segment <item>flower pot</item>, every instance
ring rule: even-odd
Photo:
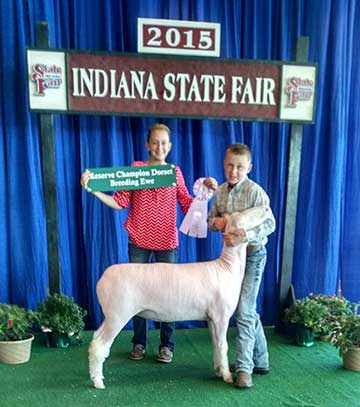
[[[322,334],[318,336],[318,339],[323,342],[329,342],[331,341],[331,337],[329,333],[325,334]]]
[[[343,364],[344,368],[355,371],[360,371],[360,348],[358,347],[351,347],[343,356]]]
[[[61,348],[68,348],[70,344],[70,338],[68,334],[66,334],[55,332],[52,332],[48,333],[50,347]]]
[[[295,330],[295,335],[294,340],[295,338],[295,343],[299,346],[309,347],[313,345],[315,339],[315,335],[314,331],[311,330],[302,325],[296,325]]]
[[[19,364],[24,363],[29,361],[31,354],[31,347],[34,337],[32,334],[31,337],[27,339],[18,341],[0,341],[0,362],[11,364]]]

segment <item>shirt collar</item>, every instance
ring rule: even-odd
[[[238,188],[248,177],[247,178],[247,174],[243,179],[236,184],[234,185],[229,185],[231,184],[227,183],[227,189],[229,192],[233,189],[234,189]]]

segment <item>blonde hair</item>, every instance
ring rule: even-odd
[[[150,141],[151,133],[156,130],[163,130],[167,132],[169,137],[169,141],[171,141],[171,132],[169,128],[169,127],[164,124],[158,123],[156,123],[150,127],[148,131],[147,138],[147,142],[149,142]]]
[[[252,160],[251,149],[245,144],[237,143],[233,144],[226,150],[227,153],[231,153],[237,155],[245,155],[248,157],[250,164]]]

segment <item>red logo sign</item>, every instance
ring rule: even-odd
[[[314,90],[314,82],[309,79],[304,79],[297,77],[292,77],[287,80],[287,85],[285,88],[285,92],[288,96],[287,108],[288,107],[296,108],[298,101],[307,101],[311,100]]]
[[[35,64],[32,68],[32,72],[31,77],[32,80],[35,84],[35,96],[45,96],[45,89],[50,88],[59,88],[63,81],[62,78],[62,68],[54,65],[39,64]]]

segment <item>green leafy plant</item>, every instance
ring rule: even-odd
[[[301,325],[317,333],[323,332],[324,326],[327,326],[327,322],[329,317],[329,313],[327,307],[311,298],[305,296],[305,298],[296,300],[289,308],[285,309],[284,317],[284,321],[289,323]]]
[[[360,304],[353,304],[353,310],[351,315],[341,315],[334,318],[330,325],[330,338],[333,345],[339,349],[340,356],[343,356],[351,347],[360,348],[360,316],[358,313],[358,309]]]
[[[310,294],[308,297],[322,304],[327,306],[329,313],[334,316],[345,315],[351,315],[352,313],[351,304],[348,300],[341,296],[337,296],[334,294],[330,295],[316,294]]]
[[[17,305],[4,304],[0,304],[0,341],[16,341],[26,339],[30,337],[33,323],[37,321],[37,314],[29,310],[27,310]]]
[[[328,334],[330,330],[330,325],[332,321],[335,317],[343,316],[352,314],[352,310],[350,301],[341,296],[332,295],[314,294],[310,294],[309,298],[327,307],[328,314],[328,318],[324,322],[320,333],[324,335]]]
[[[84,329],[84,318],[86,315],[86,311],[74,302],[74,299],[65,295],[56,293],[48,296],[44,302],[39,303],[38,309],[39,317],[39,323],[43,331],[65,334],[71,336],[75,335],[79,339]]]

